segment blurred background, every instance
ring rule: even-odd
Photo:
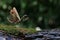
[[[16,25],[18,27],[24,27],[29,28],[30,27],[34,28],[38,26],[43,29],[48,28],[55,28],[60,27],[60,0],[0,0],[0,24],[11,25]],[[22,15],[27,15],[29,19],[25,21],[22,21],[16,24],[12,24],[7,21],[7,17],[11,14],[9,14],[10,10],[12,7],[16,7],[16,8],[18,12],[20,17],[24,16]],[[24,20],[25,20],[25,19],[24,18]]]

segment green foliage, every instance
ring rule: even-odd
[[[60,10],[60,0],[10,0],[8,1],[8,0],[2,0],[0,1],[0,23],[2,21],[3,23],[6,22],[8,24],[8,22],[6,18],[9,15],[9,11],[12,7],[16,7],[19,13],[19,14],[21,17],[24,15],[25,15],[25,14],[28,15],[29,19],[28,21],[22,22],[19,23],[19,25],[24,25],[25,27],[34,27],[38,25],[38,23],[41,23],[42,22],[43,25],[44,25],[44,28],[49,28],[49,25],[53,25],[53,22],[54,22],[54,25],[56,25],[56,23],[58,24],[58,21],[56,21],[56,20],[60,20],[59,18],[60,16],[59,15],[60,15],[60,11],[59,11]],[[49,24],[49,20],[52,20],[52,24]],[[42,17],[42,20],[38,20],[39,18]],[[42,26],[39,26],[42,27]],[[53,20],[55,20],[53,21]],[[42,21],[43,21],[43,22]],[[55,21],[55,22],[54,21]],[[9,23],[10,24],[10,23]],[[60,23],[59,24],[60,24]],[[40,25],[41,25],[41,24]]]

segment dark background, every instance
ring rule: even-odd
[[[24,27],[34,27],[38,26],[45,29],[46,28],[55,28],[60,27],[60,0],[0,0],[0,24],[13,25],[22,25]],[[10,8],[14,8],[12,7],[16,7],[16,8],[18,12],[20,17],[24,16],[22,15],[26,15],[30,18],[28,20],[24,21],[22,21],[16,24],[12,24],[7,21],[7,17],[11,14],[9,14]]]

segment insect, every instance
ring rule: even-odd
[[[21,19],[18,13],[16,8],[14,6],[13,9],[10,10],[10,15],[11,16],[7,17],[7,20],[11,23],[17,23],[21,21],[21,20],[25,18],[25,20],[28,19],[27,15],[24,15]]]

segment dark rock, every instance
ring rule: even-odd
[[[2,37],[0,37],[0,40],[6,40],[6,38]]]
[[[40,38],[35,38],[37,39],[33,39],[36,40],[44,40]]]

